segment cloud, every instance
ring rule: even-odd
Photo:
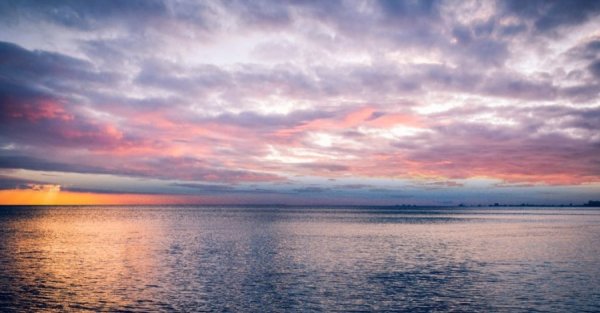
[[[0,10],[0,14],[13,18],[18,17],[24,19],[41,19],[68,28],[85,31],[91,31],[100,28],[108,28],[117,25],[134,31],[140,27],[147,28],[161,26],[168,22],[184,21],[188,23],[202,27],[206,22],[203,17],[209,12],[209,8],[199,3],[187,2],[172,3],[158,0],[141,0],[125,1],[119,0],[97,1],[91,1],[84,3],[77,1],[22,1],[18,4],[6,5]]]
[[[593,62],[588,66],[590,72],[598,79],[600,79],[600,60],[597,60]]]
[[[22,155],[0,155],[0,168],[9,169],[24,169],[44,171],[60,171],[65,172],[88,173],[106,173],[109,171],[98,167],[73,164],[74,163],[65,163],[49,161],[42,158],[33,157]]]
[[[27,187],[32,190],[34,191],[47,192],[60,192],[61,188],[61,186],[60,185],[38,184],[28,184]]]
[[[424,182],[420,184],[417,184],[414,186],[419,187],[424,187],[428,189],[445,188],[459,187],[463,187],[465,185],[464,184],[454,181],[435,181],[431,182]]]
[[[327,191],[327,189],[319,187],[313,186],[308,186],[306,187],[293,189],[294,192],[301,193],[319,193]]]
[[[87,61],[57,53],[50,52],[39,50],[30,51],[12,43],[6,42],[0,42],[0,56],[2,60],[0,64],[0,70],[3,74],[2,79],[3,83],[12,83],[35,85],[58,91],[74,91],[76,86],[81,86],[78,82],[83,82],[91,84],[104,83],[115,83],[118,77],[109,72],[94,69],[93,64]]]
[[[510,1],[501,1],[499,3],[504,5],[506,13],[514,14],[522,18],[531,19],[536,30],[543,33],[553,31],[561,27],[571,27],[585,22],[592,17],[596,15],[600,10],[600,5],[594,1],[579,0],[573,1],[548,1],[538,0],[525,2],[516,0]]]
[[[29,189],[33,186],[38,186],[51,185],[46,182],[42,182],[37,180],[31,180],[18,178],[5,175],[0,175],[0,190],[13,189]]]
[[[396,1],[345,2],[281,1],[172,2],[154,1],[20,1],[0,4],[0,163],[2,169],[90,174],[161,180],[166,192],[230,193],[239,194],[266,191],[283,196],[313,192],[324,196],[352,191],[365,198],[381,185],[396,186],[400,180],[413,190],[451,187],[456,193],[469,189],[469,180],[490,179],[512,184],[580,185],[598,183],[600,67],[600,47],[596,28],[600,7],[592,1],[500,1],[496,2]],[[265,188],[263,184],[290,184],[288,188]],[[318,184],[314,181],[335,179],[335,184]],[[385,180],[382,184],[361,183],[375,179]]]

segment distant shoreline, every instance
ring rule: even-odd
[[[540,204],[499,204],[501,203],[469,205],[464,204],[454,205],[417,205],[411,204],[389,205],[343,205],[321,204],[296,205],[292,204],[167,204],[169,203],[161,204],[38,204],[34,205],[22,204],[0,204],[0,207],[62,207],[66,206],[75,207],[95,207],[99,206],[118,207],[130,206],[131,207],[162,207],[166,206],[179,207],[199,207],[216,208],[220,207],[243,208],[313,208],[317,207],[338,208],[362,208],[385,209],[410,209],[433,208],[438,208],[442,209],[447,208],[600,208],[600,203],[597,201],[591,201],[584,204],[556,204],[552,205]]]

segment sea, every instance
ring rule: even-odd
[[[216,206],[0,206],[0,312],[63,312],[67,311],[152,312],[600,312],[600,210],[592,208],[520,207],[467,208],[455,207],[352,207]]]

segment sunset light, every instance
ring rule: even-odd
[[[481,1],[456,3],[445,1],[368,1],[331,3],[174,1],[133,1],[91,5],[66,1],[63,5],[14,3],[4,6],[0,39],[0,179],[1,203],[117,203],[169,201],[185,196],[190,201],[240,204],[257,202],[251,191],[260,189],[262,202],[305,203],[307,194],[297,190],[319,190],[318,197],[324,203],[333,198],[342,203],[413,204],[486,204],[503,201],[508,191],[513,201],[544,204],[584,203],[600,193],[598,103],[600,21],[587,3],[571,15],[552,16],[563,4],[534,4],[522,7],[511,1]],[[24,191],[29,184],[62,186],[56,195]],[[499,185],[524,186],[509,190]],[[425,187],[440,181],[436,190]],[[345,188],[358,182],[363,188]],[[475,203],[471,195],[481,195]]]
[[[600,312],[600,0],[0,0],[0,312],[578,312]]]

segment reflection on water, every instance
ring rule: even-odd
[[[600,304],[600,211],[571,209],[486,209],[482,210],[434,209],[388,210],[373,208],[281,208],[131,207],[0,207],[0,311],[56,310],[191,311],[409,311],[599,311]]]

